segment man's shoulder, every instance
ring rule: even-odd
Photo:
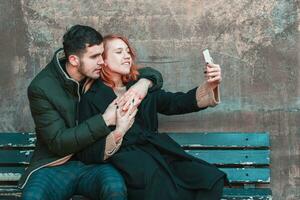
[[[47,86],[57,79],[55,72],[56,65],[57,59],[61,58],[60,57],[60,55],[63,51],[62,49],[58,49],[54,54],[54,55],[51,61],[37,74],[31,82],[30,85],[30,87],[39,87],[39,86],[43,87],[45,83]]]
[[[48,65],[38,73],[31,82],[28,88],[28,90],[35,90],[40,89],[47,88],[52,85],[56,82],[56,79],[54,75],[53,75],[49,69],[49,67]]]

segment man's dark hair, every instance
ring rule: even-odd
[[[81,25],[75,25],[68,29],[68,31],[64,34],[63,39],[63,45],[64,51],[66,58],[73,54],[80,56],[80,54],[85,52],[86,47],[89,47],[94,45],[98,45],[102,43],[103,39],[102,35],[92,27]]]

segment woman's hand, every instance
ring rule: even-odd
[[[121,135],[121,137],[123,137],[133,124],[135,119],[135,116],[138,110],[136,105],[133,104],[135,103],[131,103],[129,108],[127,111],[123,111],[123,109],[122,108],[117,106],[116,113],[116,126],[115,133],[120,135],[115,137],[115,138]]]
[[[220,83],[222,79],[221,72],[221,70],[220,65],[211,63],[206,65],[205,74],[206,79],[208,84],[211,89],[215,89]]]
[[[152,82],[150,80],[143,78],[139,80],[139,81],[129,88],[129,90],[119,99],[117,103],[122,107],[123,111],[124,111],[128,110],[131,103],[134,102],[134,105],[138,106],[148,93],[148,89],[152,86]]]

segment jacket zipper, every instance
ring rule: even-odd
[[[77,84],[77,91],[78,99],[76,103],[76,117],[75,122],[76,120],[76,126],[80,125],[79,124],[79,105],[81,98],[80,93],[79,89],[80,91],[80,87],[78,82],[76,82]]]

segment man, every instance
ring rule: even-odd
[[[83,149],[92,144],[99,139],[108,135],[110,131],[107,126],[115,124],[115,112],[110,105],[103,115],[98,114],[88,119],[80,124],[78,124],[78,106],[85,83],[90,79],[95,79],[99,78],[99,72],[103,63],[102,55],[103,51],[102,37],[100,33],[88,26],[76,25],[69,29],[63,38],[64,53],[61,49],[56,52],[52,60],[34,79],[28,88],[28,96],[32,115],[35,123],[37,139],[36,148],[28,168],[23,175],[20,181],[20,186],[23,190],[22,198],[25,200],[44,199],[68,199],[74,194],[80,194],[92,199],[110,200],[111,199],[126,199],[126,188],[123,180],[120,174],[109,164],[93,165],[86,165],[72,157],[73,154]],[[140,71],[142,77],[146,77],[152,81],[142,78],[136,84],[131,87],[127,93],[118,103],[128,105],[128,102],[139,101],[146,95],[148,89],[154,81],[155,85],[152,89],[161,87],[162,83],[161,74],[153,69],[145,68]]]

